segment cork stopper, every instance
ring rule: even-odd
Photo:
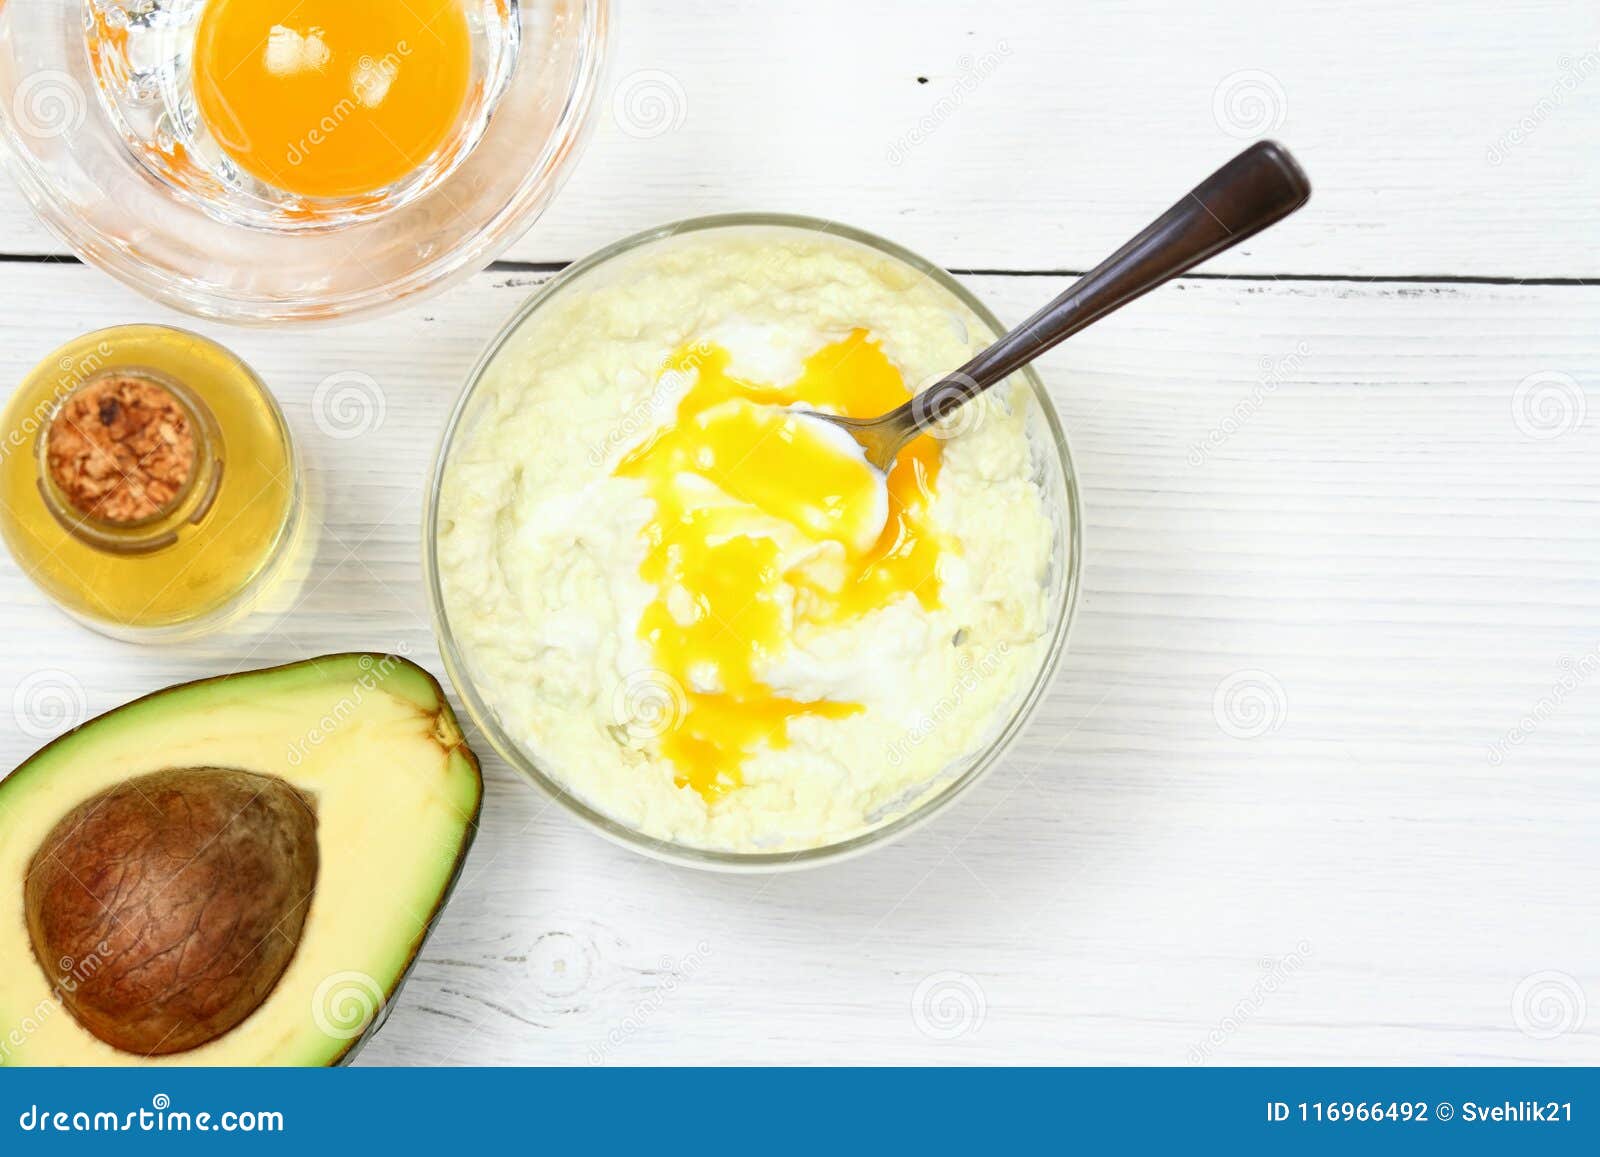
[[[51,479],[65,500],[78,512],[104,522],[129,525],[161,515],[183,496],[195,470],[197,450],[189,413],[172,392],[153,379],[129,373],[115,373],[78,389],[61,405],[49,428],[46,458]]]

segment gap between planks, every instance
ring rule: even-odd
[[[1534,277],[1428,274],[1390,274],[1364,275],[1325,273],[1226,273],[1189,272],[1176,280],[1192,280],[1258,282],[1453,285],[1555,287],[1591,287],[1600,283],[1593,279],[1566,277]],[[1054,269],[951,268],[946,271],[957,277],[1014,277],[1047,278],[1082,277],[1087,270]],[[497,260],[485,267],[482,272],[560,273],[572,265],[570,261],[535,262],[514,260]],[[0,264],[84,265],[80,259],[71,255],[16,253],[0,253]]]

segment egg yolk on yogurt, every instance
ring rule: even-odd
[[[194,83],[199,112],[221,148],[246,171],[278,189],[309,197],[342,197],[369,193],[391,184],[418,168],[451,135],[467,96],[471,69],[471,36],[460,0],[208,0],[201,14],[194,50]]]
[[[797,380],[775,387],[730,374],[731,354],[716,345],[700,345],[677,351],[665,369],[692,383],[678,403],[674,420],[623,459],[615,473],[642,481],[656,504],[640,574],[655,592],[638,627],[658,669],[673,678],[684,693],[681,715],[659,741],[680,786],[691,786],[710,804],[742,784],[741,765],[756,749],[786,747],[788,722],[797,717],[843,718],[863,710],[860,704],[825,699],[800,701],[777,693],[760,679],[763,662],[783,652],[797,622],[829,624],[855,619],[909,594],[929,609],[938,606],[941,541],[926,520],[940,465],[940,444],[925,434],[905,448],[885,481],[842,431],[794,412],[793,406],[866,419],[887,412],[912,396],[899,372],[867,333],[859,330],[811,355]]]

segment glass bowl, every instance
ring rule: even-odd
[[[0,155],[36,213],[76,253],[154,299],[189,313],[239,323],[326,320],[395,307],[477,271],[518,237],[550,202],[587,137],[607,37],[609,0],[463,0],[472,47],[469,97],[450,136],[414,171],[381,190],[335,200],[296,197],[257,181],[228,159],[198,114],[190,62],[204,0],[31,0],[0,4]]]
[[[933,817],[994,767],[1021,733],[1057,669],[1075,610],[1081,563],[1081,524],[1077,482],[1066,438],[1045,388],[1031,367],[1018,372],[1031,403],[1025,422],[1035,472],[1052,526],[1052,551],[1046,580],[1047,610],[1046,640],[1036,672],[997,716],[983,745],[922,786],[920,793],[891,818],[841,841],[797,851],[743,852],[709,849],[645,835],[588,804],[541,767],[538,756],[513,740],[473,679],[470,660],[452,630],[442,587],[438,554],[438,523],[441,492],[456,435],[471,422],[474,397],[492,363],[523,326],[546,304],[605,276],[643,248],[687,234],[720,229],[797,230],[852,242],[898,261],[948,291],[996,337],[1006,330],[988,309],[954,277],[916,254],[871,234],[825,220],[793,215],[748,213],[711,216],[671,224],[628,237],[576,263],[541,287],[522,305],[481,356],[447,422],[433,469],[423,524],[425,570],[434,624],[446,670],[473,721],[503,759],[517,772],[602,835],[626,847],[664,861],[704,869],[753,872],[788,870],[842,860],[893,840]]]

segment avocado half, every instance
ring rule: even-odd
[[[482,793],[481,773],[439,685],[426,671],[395,655],[341,654],[170,687],[100,716],[45,746],[0,784],[0,1065],[331,1065],[348,1059],[379,1026],[446,900],[476,831]]]

